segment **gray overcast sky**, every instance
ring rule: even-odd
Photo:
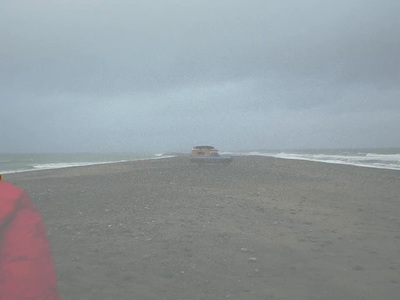
[[[1,0],[0,6],[0,119],[4,130],[0,131],[0,152],[175,151],[189,151],[194,144],[211,144],[225,150],[250,149],[295,148],[400,147],[400,0],[295,0],[289,1],[267,0],[155,0],[151,1],[59,0]]]

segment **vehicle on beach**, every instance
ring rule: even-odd
[[[191,157],[191,162],[196,163],[199,165],[210,164],[220,164],[227,165],[231,163],[232,161],[232,157],[228,156],[224,156],[219,154],[217,149],[212,146],[194,146],[192,150]]]

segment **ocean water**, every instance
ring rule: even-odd
[[[129,161],[153,159],[157,159],[169,157],[172,155],[154,154],[117,153],[101,154],[91,154],[88,153],[84,154],[0,154],[0,173],[3,174],[32,171],[50,169],[54,169],[79,166],[86,166],[90,165],[111,163]]]
[[[225,152],[234,155],[242,155],[251,156],[255,155],[273,157],[287,159],[303,160],[321,162],[335,164],[342,164],[362,167],[379,168],[383,169],[400,170],[400,148],[375,148],[373,149],[324,149],[314,150],[316,149],[308,150],[265,150],[234,152]]]
[[[400,170],[400,148],[383,148],[379,149],[352,149],[288,150],[265,150],[249,151],[227,152],[221,152],[221,154],[241,156],[263,156],[287,159],[314,161],[335,164],[341,164],[365,167],[396,170]],[[166,158],[174,155],[154,154],[118,153],[110,153],[108,154],[0,154],[0,173],[3,174],[69,167],[111,163],[129,161]]]

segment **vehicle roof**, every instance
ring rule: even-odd
[[[212,146],[195,146],[192,148],[197,149],[216,149]]]

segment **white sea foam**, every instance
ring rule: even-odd
[[[242,153],[242,155],[253,156],[264,156],[280,158],[284,159],[303,160],[312,161],[335,164],[340,164],[383,169],[400,170],[400,154],[387,154],[369,153],[365,154],[361,153],[354,154],[348,153],[346,155],[330,154],[318,153],[320,154],[302,153],[293,153],[281,152],[277,153],[269,152],[271,153],[263,152],[249,152],[247,153]]]
[[[165,155],[161,154],[161,155],[148,156],[144,157],[133,158],[122,160],[98,161],[89,161],[67,162],[62,162],[40,163],[34,163],[30,162],[21,167],[10,169],[0,170],[0,174],[7,174],[16,173],[37,171],[44,170],[57,169],[75,167],[95,165],[108,164],[126,162],[130,161],[145,160],[149,160],[169,158],[174,157],[174,155]]]
[[[2,174],[9,174],[14,173],[29,172],[43,170],[57,169],[73,167],[86,166],[104,164],[108,164],[115,163],[124,162],[127,160],[124,160],[120,161],[116,161],[94,162],[85,162],[63,163],[52,163],[40,164],[32,165],[29,169],[7,170],[1,171]]]
[[[51,163],[45,164],[33,165],[33,168],[36,170],[57,169],[62,168],[74,167],[83,166],[95,165],[102,164],[108,164],[112,163],[125,162],[125,160],[120,160],[122,161],[116,161],[96,162],[84,162],[64,163]]]
[[[146,160],[151,160],[162,159],[176,157],[175,155],[165,155],[159,156],[155,155],[158,157],[143,159]]]

